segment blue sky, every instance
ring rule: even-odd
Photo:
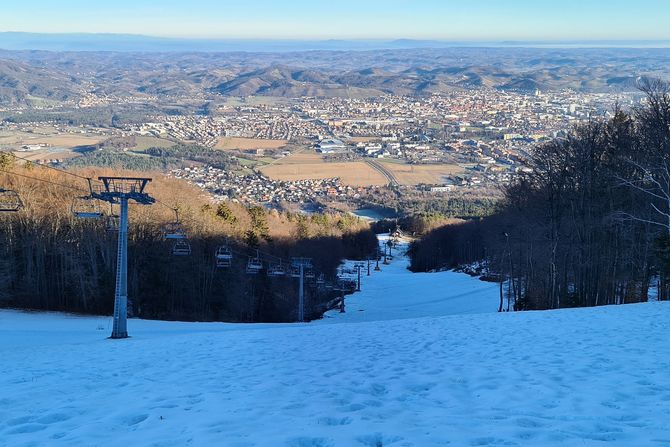
[[[26,0],[3,2],[0,17],[0,31],[129,33],[163,36],[209,38],[353,39],[396,38],[470,40],[670,40],[670,0],[376,0],[283,1],[279,0],[116,0],[112,1],[80,0]]]

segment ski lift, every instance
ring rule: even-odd
[[[220,246],[217,250],[215,254],[216,263],[216,267],[221,268],[227,268],[231,266],[233,257],[232,252],[228,246],[224,245],[225,246]]]
[[[114,209],[112,203],[110,203],[110,214],[106,218],[106,231],[111,232],[115,232],[119,231],[120,222],[120,218],[118,214],[114,214]]]
[[[14,212],[18,211],[24,207],[23,203],[20,198],[17,192],[12,190],[7,190],[0,188],[0,212]]]
[[[179,218],[178,209],[174,209],[176,217],[175,221],[169,223],[163,227],[163,235],[166,240],[176,240],[187,239],[186,233],[181,224]]]
[[[246,273],[251,274],[256,274],[260,272],[263,268],[263,264],[257,250],[257,253],[255,257],[249,257],[248,263],[247,264]]]
[[[345,292],[352,292],[356,290],[356,281],[349,279],[340,279],[338,282],[339,287]]]
[[[187,239],[187,236],[184,230],[179,223],[173,222],[168,224],[163,228],[163,232],[164,238],[168,240],[181,239]]]
[[[106,231],[111,232],[115,232],[119,231],[120,219],[118,215],[109,215],[106,219]]]
[[[81,197],[76,197],[73,202],[72,207],[72,212],[75,217],[79,218],[100,219],[103,215],[102,210],[100,204],[98,200],[91,196],[83,196]]]
[[[294,278],[300,278],[300,268],[297,266],[291,266],[289,272],[289,276],[293,277]]]
[[[177,256],[187,256],[191,255],[192,252],[190,244],[187,241],[183,240],[178,240],[173,246],[172,251],[172,255]]]
[[[325,283],[325,279],[324,274],[319,274],[319,275],[316,280],[316,284],[319,285],[323,285]]]
[[[351,278],[351,276],[356,274],[355,270],[342,267],[338,271],[336,276],[338,280],[341,279],[347,279]]]
[[[315,278],[315,274],[313,270],[314,269],[309,268],[304,270],[304,275],[306,279],[313,279]]]
[[[278,277],[285,276],[286,274],[286,270],[280,261],[278,264],[272,264],[268,267],[267,274],[269,276],[274,277]]]

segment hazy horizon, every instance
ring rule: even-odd
[[[670,48],[670,40],[506,40],[431,40],[404,38],[390,39],[293,39],[233,38],[226,39],[216,38],[202,38],[166,37],[141,34],[115,33],[35,33],[11,32],[0,32],[0,50],[86,51],[136,51],[145,52],[160,51],[227,52],[233,51],[256,52],[307,51],[314,50],[350,51],[354,50],[367,51],[384,49],[453,48],[540,48],[555,49],[621,48],[659,49]]]
[[[430,0],[409,1],[403,0],[369,0],[365,1],[345,0],[332,4],[300,0],[285,2],[266,0],[249,0],[243,3],[211,0],[195,0],[187,4],[174,0],[121,0],[108,4],[94,4],[81,0],[65,0],[56,4],[46,0],[35,0],[27,3],[14,3],[3,6],[3,17],[0,21],[0,32],[57,33],[98,33],[194,39],[350,40],[386,40],[403,39],[453,41],[623,41],[631,40],[648,41],[670,40],[665,20],[670,14],[670,4],[663,0],[610,0],[543,2],[524,0],[476,0],[465,2]]]

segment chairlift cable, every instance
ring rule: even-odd
[[[54,170],[61,173],[85,180],[91,180],[91,178],[83,176],[70,172],[66,170],[57,168],[49,165],[50,164],[43,164],[37,163],[33,160],[28,159],[17,155],[12,153],[9,153],[14,157],[21,160],[28,162],[33,163],[38,166]]]
[[[25,178],[50,184],[64,188],[66,188],[82,192],[89,192],[89,191],[76,187],[55,182],[26,175],[17,173],[12,171],[8,171],[0,168],[0,172],[3,172],[7,174]]]

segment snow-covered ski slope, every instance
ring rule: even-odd
[[[336,311],[329,312],[324,318],[324,322],[355,322],[403,319],[433,316],[496,312],[499,304],[499,293],[497,284],[478,281],[465,274],[448,271],[435,273],[412,273],[408,270],[409,260],[404,254],[407,248],[406,244],[401,243],[399,248],[392,251],[394,258],[388,266],[380,262],[381,272],[375,272],[373,263],[371,269],[371,276],[367,277],[367,264],[361,275],[361,292],[346,298],[346,313],[343,315]],[[385,236],[380,236],[380,240],[383,244],[389,239]]]
[[[130,339],[109,341],[108,319],[0,310],[0,446],[205,446],[332,447],[531,446],[670,446],[670,304],[658,303],[591,309],[496,314],[497,289],[457,274],[412,275],[404,272],[401,258],[381,272],[365,281],[362,294],[348,299],[347,314],[331,313],[323,321],[302,325],[246,325],[129,321]]]

